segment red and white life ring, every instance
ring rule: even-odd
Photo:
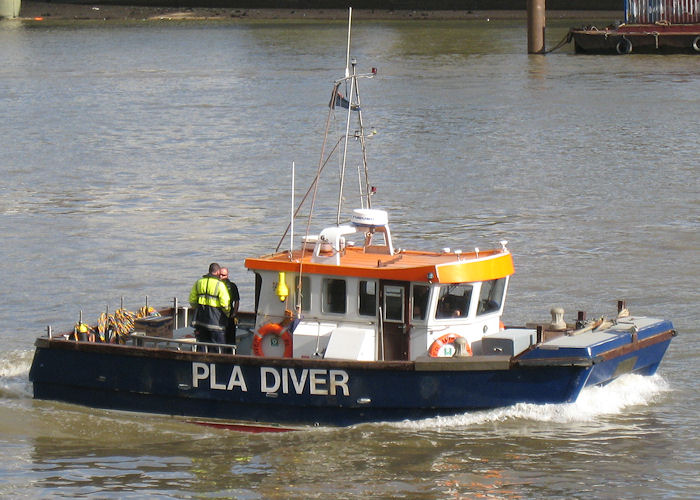
[[[269,323],[262,326],[255,334],[252,345],[252,349],[254,354],[260,357],[265,357],[263,350],[263,338],[268,335],[272,335],[278,337],[284,344],[284,350],[283,357],[291,358],[293,354],[293,348],[292,337],[288,329],[277,323]]]
[[[429,356],[432,357],[447,357],[441,354],[442,348],[447,345],[452,344],[459,338],[462,338],[458,334],[452,333],[447,334],[443,335],[434,341],[431,345],[429,351]],[[468,342],[466,344],[466,352],[468,356],[472,356],[472,351],[470,346]]]

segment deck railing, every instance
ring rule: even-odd
[[[131,334],[130,339],[134,346],[152,348],[174,350],[181,351],[232,354],[236,354],[236,345],[224,344],[197,342],[194,338],[180,339],[176,339],[144,335],[139,333]]]

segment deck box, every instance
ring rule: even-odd
[[[148,336],[153,336],[169,338],[173,338],[173,320],[172,316],[147,316],[149,317],[139,318],[134,321],[134,332],[140,332]]]
[[[537,330],[521,328],[519,329],[513,328],[486,335],[482,338],[482,350],[484,355],[505,355],[514,356],[521,353],[536,343]]]

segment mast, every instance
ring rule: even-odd
[[[349,132],[351,117],[353,110],[353,101],[356,101],[356,61],[353,57],[351,64],[352,64],[352,76],[350,77],[350,90],[348,93],[348,106],[346,123],[344,147],[342,161],[340,176],[340,181],[336,225],[339,226],[341,213],[345,174],[347,159],[347,155],[349,136]],[[361,122],[360,120],[360,136],[364,135]],[[348,72],[347,67],[345,72]],[[359,114],[359,109],[357,111]]]
[[[350,54],[351,32],[352,11],[352,7],[349,7],[348,26],[347,40],[346,61],[345,78],[348,78],[350,75],[349,70]]]
[[[362,116],[362,110],[359,89],[359,82],[356,78],[355,85],[356,98],[358,113],[358,120],[361,133],[359,134],[359,138],[361,146],[362,160],[362,167],[364,175],[364,190],[360,180],[360,198],[361,208],[365,208],[364,199],[365,197],[367,201],[367,208],[371,208],[371,201],[372,189],[369,182],[369,177],[366,150],[366,146],[364,130],[364,124]],[[372,68],[371,76],[369,77],[376,75],[376,68]]]
[[[293,213],[292,218],[298,215],[306,201],[310,197],[310,206],[306,228],[306,235],[308,236],[317,194],[319,187],[321,173],[334,155],[339,152],[341,143],[343,143],[336,219],[336,225],[340,225],[346,169],[348,158],[348,140],[353,139],[359,141],[361,151],[362,173],[365,179],[360,178],[360,207],[365,208],[365,197],[367,201],[367,208],[371,208],[371,195],[373,191],[369,183],[369,179],[366,149],[366,138],[360,102],[358,78],[373,78],[377,72],[373,67],[371,72],[366,74],[358,74],[356,68],[356,59],[350,57],[352,9],[349,8],[345,76],[335,81],[333,86],[320,156],[316,175],[309,188]],[[336,107],[347,107],[345,131],[331,147],[328,142],[330,126]],[[283,242],[293,225],[290,221],[279,241],[275,251],[279,251]],[[357,114],[357,129],[351,136],[350,129],[353,112]],[[344,83],[346,96],[342,95],[339,90]]]

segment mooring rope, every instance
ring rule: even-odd
[[[161,315],[152,307],[143,306],[135,313],[122,308],[118,309],[112,314],[102,313],[99,317],[96,326],[91,326],[80,322],[76,323],[73,336],[74,340],[81,340],[81,335],[85,336],[85,340],[92,342],[113,343],[117,343],[121,344],[125,343],[130,334],[134,332],[135,320],[141,318],[159,316]]]
[[[545,55],[546,54],[553,52],[557,50],[563,46],[571,42],[573,38],[573,34],[570,30],[565,36],[556,46],[551,49],[543,51]]]

